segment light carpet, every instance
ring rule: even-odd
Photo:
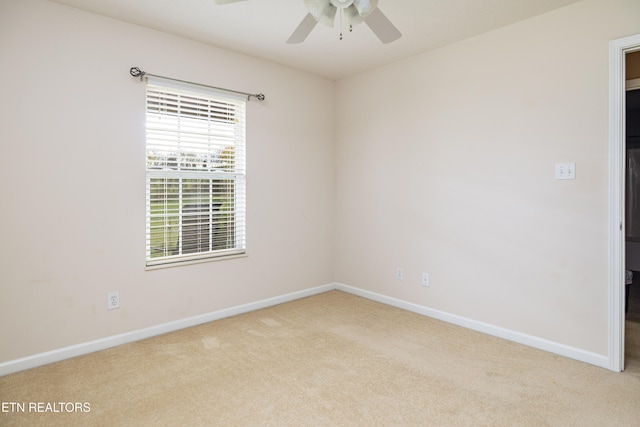
[[[334,291],[13,374],[0,378],[0,400],[25,404],[25,411],[0,412],[0,425],[88,426],[432,426],[640,426],[640,324],[629,324],[627,333],[633,343],[627,346],[627,371],[616,373],[338,291]],[[29,410],[34,401],[42,404],[60,402],[89,404],[84,411],[40,412]]]

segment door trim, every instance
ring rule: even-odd
[[[624,219],[625,196],[624,192],[625,182],[625,55],[630,52],[640,50],[640,34],[611,41],[609,45],[609,204],[609,354],[610,370],[620,372],[624,369],[625,336],[624,289],[625,260]]]

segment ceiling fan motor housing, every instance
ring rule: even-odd
[[[349,25],[355,25],[361,23],[377,6],[378,0],[304,0],[306,6],[312,16],[319,22],[325,25],[332,27],[334,22],[335,16],[338,9],[342,10],[343,15],[347,20]]]

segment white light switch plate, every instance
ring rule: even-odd
[[[555,179],[560,180],[566,180],[575,179],[575,163],[572,162],[568,163],[557,163],[555,166]]]

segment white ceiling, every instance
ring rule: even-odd
[[[271,61],[334,79],[339,79],[504,26],[574,3],[580,0],[379,0],[379,8],[403,34],[398,41],[383,45],[365,24],[354,27],[353,33],[345,33],[343,40],[339,40],[339,26],[331,28],[318,24],[303,44],[284,43],[307,13],[303,0],[249,0],[217,6],[212,0],[51,0],[53,1],[198,41],[232,51]]]

